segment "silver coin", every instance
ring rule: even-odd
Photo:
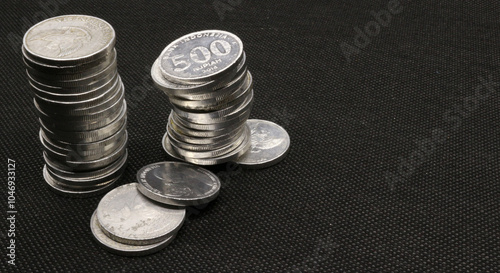
[[[170,156],[175,159],[182,161],[184,161],[184,159],[173,150],[171,146],[169,140],[168,135],[169,134],[165,133],[162,139],[162,146],[165,152]]]
[[[26,33],[23,39],[23,45],[26,50],[27,55],[35,61],[52,65],[66,65],[84,63],[98,59],[107,54],[114,47],[115,41],[115,32],[111,25],[99,18],[85,15],[65,15],[47,19],[31,27]]]
[[[212,139],[212,143],[206,144],[194,144],[185,142],[185,138],[179,136],[172,130],[167,129],[167,133],[170,141],[172,145],[189,151],[198,151],[196,152],[205,151],[209,151],[221,148],[230,144],[236,141],[236,139],[240,136],[244,129],[244,127],[236,131],[227,135],[228,136],[223,138],[217,139]]]
[[[229,153],[235,149],[240,146],[240,145],[246,138],[246,133],[248,133],[245,129],[236,139],[235,141],[220,148],[216,148],[206,151],[195,151],[187,150],[178,146],[176,146],[174,142],[170,138],[170,143],[172,147],[180,156],[185,157],[200,159],[220,157],[224,155]]]
[[[131,183],[116,188],[104,196],[99,203],[96,212],[97,219],[102,231],[109,237],[115,241],[127,244],[136,245],[148,245],[158,243],[164,241],[178,231],[183,224],[186,214],[186,210],[181,208],[173,208],[159,205],[150,200],[138,191],[137,187],[137,183]]]
[[[65,196],[73,197],[78,198],[85,198],[95,196],[103,193],[111,189],[111,186],[120,178],[116,178],[110,181],[103,186],[84,190],[80,189],[72,189],[59,184],[51,177],[47,170],[47,166],[44,166],[43,171],[43,177],[46,182],[55,193]]]
[[[147,197],[153,200],[163,203],[176,206],[194,206],[208,203],[216,198],[221,187],[220,180],[216,175],[209,171],[200,167],[185,163],[175,162],[160,162],[145,166],[139,170],[137,174],[138,186],[139,191]]]
[[[97,186],[101,186],[112,180],[121,176],[126,168],[127,165],[128,153],[125,153],[122,157],[115,162],[108,166],[104,168],[107,172],[104,172],[98,176],[96,176],[91,172],[72,172],[62,171],[58,169],[53,167],[48,163],[46,162],[47,166],[47,170],[55,181],[69,188],[78,188],[83,189]]]
[[[181,109],[210,111],[219,110],[224,108],[228,106],[228,104],[237,99],[241,95],[247,91],[244,87],[246,77],[243,75],[237,79],[227,86],[223,88],[224,92],[219,95],[212,98],[207,99],[203,100],[189,100],[181,99],[174,97],[169,97],[169,102]],[[220,93],[219,89],[215,92]]]
[[[204,137],[192,136],[186,135],[181,132],[177,132],[172,126],[170,123],[170,119],[167,125],[166,129],[168,134],[169,134],[169,138],[174,138],[180,141],[184,142],[188,144],[204,145],[208,145],[217,143],[230,139],[236,130],[236,129],[233,131],[229,131],[214,137]],[[170,116],[169,119],[171,118]]]
[[[238,158],[236,162],[241,165],[250,168],[264,168],[279,163],[286,155],[290,146],[290,139],[288,134],[284,128],[272,122],[263,120],[253,119],[246,120],[251,132],[251,147],[245,154]]]
[[[64,117],[72,116],[80,118],[82,116],[92,116],[92,118],[96,118],[96,116],[115,106],[115,107],[123,101],[125,94],[124,87],[121,81],[118,81],[117,86],[114,87],[102,96],[93,100],[89,100],[81,102],[74,106],[83,106],[80,108],[74,108],[66,103],[61,104],[53,101],[50,102],[39,98],[40,97],[35,96],[36,103],[38,108],[45,113],[57,119],[66,118]],[[84,118],[84,120],[88,120],[88,118]]]
[[[98,129],[107,126],[114,121],[123,113],[124,105],[122,107],[118,108],[118,106],[114,108],[108,109],[110,110],[105,112],[109,114],[105,117],[99,117],[95,119],[91,120],[76,120],[69,118],[65,120],[57,119],[51,119],[39,112],[39,116],[43,123],[43,126],[50,130],[57,131],[71,132],[90,131]]]
[[[97,159],[93,160],[83,161],[86,160],[82,158],[72,159],[73,160],[64,159],[64,155],[61,160],[61,155],[57,156],[53,156],[54,151],[50,151],[46,148],[45,151],[47,158],[51,159],[51,161],[55,163],[59,169],[63,170],[72,171],[91,171],[99,169],[109,165],[116,161],[117,159],[122,157],[127,151],[127,141],[124,141],[117,149],[110,154],[106,156],[101,157]]]
[[[91,232],[98,243],[102,246],[108,251],[115,254],[119,255],[128,256],[142,256],[155,253],[161,250],[171,243],[174,239],[176,234],[169,237],[162,241],[155,244],[141,246],[125,244],[115,241],[106,235],[100,228],[96,214],[95,210],[91,217],[90,224]]]
[[[127,120],[126,109],[126,105],[124,104],[118,117],[110,123],[103,127],[98,128],[93,130],[85,131],[65,131],[50,129],[50,127],[46,125],[44,121],[40,120],[41,128],[48,137],[64,142],[75,143],[87,143],[96,142],[107,138],[113,135],[119,131],[123,127],[121,126],[126,126]]]
[[[76,74],[84,71],[93,70],[97,72],[96,68],[104,63],[110,63],[114,59],[113,55],[116,55],[116,50],[113,49],[109,54],[102,57],[94,61],[82,64],[57,66],[38,62],[39,61],[32,60],[26,52],[26,48],[22,47],[23,59],[27,66],[36,70],[43,73],[60,75],[71,74]]]
[[[50,140],[41,130],[40,139],[45,151],[50,155],[50,157],[59,161],[94,161],[109,156],[128,143],[128,134],[126,130],[120,130],[117,134],[112,136],[113,141],[106,146],[98,146],[98,148],[91,148],[96,145],[96,143],[78,144],[69,144],[66,146],[59,146],[55,143],[59,141]],[[102,142],[100,140],[97,145]]]
[[[49,108],[56,108],[58,112],[65,112],[77,111],[83,108],[91,108],[102,104],[111,99],[115,96],[119,96],[119,92],[122,87],[121,79],[117,79],[112,86],[100,94],[95,94],[91,98],[83,100],[75,101],[63,101],[56,99],[48,99],[39,95],[35,93],[35,97],[39,106]]]
[[[250,113],[248,109],[240,115],[232,119],[227,119],[229,120],[223,122],[211,124],[200,124],[187,121],[181,117],[180,117],[174,112],[169,116],[175,124],[188,134],[193,130],[202,131],[207,131],[220,132],[220,133],[232,131],[237,128],[239,128],[244,124]],[[197,134],[197,132],[192,134]]]
[[[246,125],[245,124],[234,126],[224,128],[216,130],[199,130],[188,128],[177,122],[173,117],[168,120],[168,126],[179,135],[182,136],[202,138],[215,138],[233,132],[242,127]]]
[[[79,91],[79,92],[71,90],[70,92],[64,93],[53,93],[54,90],[50,90],[48,91],[41,88],[30,81],[31,90],[38,96],[47,100],[52,100],[62,102],[76,102],[91,99],[102,94],[107,91],[116,84],[119,79],[118,73],[116,73],[114,77],[102,83],[102,85],[98,86],[93,89],[85,91]],[[68,88],[63,90],[68,91]],[[62,91],[61,89],[57,91]]]
[[[116,72],[117,66],[116,58],[109,66],[102,70],[96,73],[84,78],[67,80],[49,80],[42,78],[36,76],[30,73],[30,72],[27,68],[26,72],[30,80],[38,85],[42,85],[54,87],[73,88],[85,88],[90,85],[93,85],[105,78],[113,77]]]
[[[229,73],[221,78],[216,80],[198,84],[190,84],[190,85],[174,83],[169,81],[163,77],[160,68],[160,57],[156,60],[152,67],[151,74],[153,81],[158,88],[163,91],[169,96],[178,97],[182,99],[196,100],[200,100],[212,98],[220,94],[226,86],[231,84],[236,79],[240,77],[247,72],[246,57],[244,52],[243,56],[234,73]]]
[[[24,59],[25,66],[29,73],[35,77],[44,81],[72,81],[80,79],[84,79],[94,75],[105,69],[111,65],[112,63],[116,63],[116,52],[114,49],[111,53],[103,59],[105,61],[96,62],[92,63],[94,66],[88,67],[84,70],[77,71],[75,72],[62,74],[60,73],[57,74],[52,71],[40,70],[38,66],[38,68],[33,67],[34,63],[29,61],[26,57]]]
[[[167,46],[160,56],[161,60],[160,67],[162,73],[165,78],[173,82],[188,84],[195,84],[217,79],[227,73],[235,70],[243,55],[243,45],[240,39],[235,35],[226,31],[214,30],[205,30],[186,35],[176,40]]]
[[[215,165],[224,163],[234,161],[243,154],[250,148],[250,134],[248,130],[245,139],[242,144],[231,152],[227,154],[218,157],[210,158],[204,158],[204,159],[185,157],[180,155],[173,150],[168,138],[164,138],[163,147],[166,152],[173,157],[178,158],[184,161],[195,164],[200,165]]]
[[[118,159],[114,162],[109,165],[97,170],[84,172],[72,171],[66,169],[62,169],[59,167],[62,163],[52,160],[46,156],[46,153],[43,153],[44,159],[48,169],[53,173],[62,177],[70,178],[74,178],[77,180],[90,180],[94,179],[101,178],[120,169],[122,166],[124,169],[127,163],[128,155],[127,149],[124,154]],[[78,185],[82,183],[77,183],[74,185]]]
[[[53,82],[52,85],[45,83],[40,83],[28,73],[27,74],[28,80],[31,85],[38,89],[33,91],[40,90],[51,94],[60,95],[64,96],[65,95],[79,94],[94,91],[102,87],[102,86],[118,76],[117,70],[115,66],[115,69],[99,77],[93,81],[83,85],[67,86],[60,86],[60,84],[56,82]]]
[[[111,151],[115,150],[119,145],[117,145],[128,139],[128,133],[124,125],[117,133],[107,138],[100,141],[88,143],[73,143],[65,142],[54,139],[49,138],[41,129],[39,135],[41,141],[46,143],[54,150],[59,153],[68,155],[72,153],[76,153],[80,154],[84,156],[91,156],[99,154],[102,155],[106,155]]]
[[[176,114],[183,118],[183,119],[192,123],[203,124],[207,124],[222,123],[234,119],[242,114],[243,112],[248,111],[252,108],[254,95],[253,90],[250,90],[250,92],[245,94],[242,101],[237,104],[224,109],[206,113],[198,113],[182,111],[182,112],[174,106],[172,107]]]

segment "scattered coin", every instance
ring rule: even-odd
[[[149,245],[161,242],[175,234],[179,230],[183,223],[186,215],[186,210],[182,208],[177,208],[169,207],[153,201],[149,199],[138,191],[137,187],[137,183],[130,183],[116,188],[106,194],[101,200],[96,210],[96,214],[101,230],[109,237],[118,242],[131,245]]]
[[[290,146],[290,139],[288,134],[284,128],[272,122],[263,120],[254,119],[250,119],[246,121],[251,133],[251,147],[247,152],[237,159],[236,163],[237,163],[248,168],[264,168],[279,163],[286,155]]]
[[[141,245],[141,246],[125,244],[115,241],[106,235],[101,229],[96,216],[96,210],[92,216],[90,222],[90,227],[93,235],[97,242],[107,250],[112,253],[119,255],[128,256],[141,256],[151,254],[161,250],[171,243],[175,237],[175,234],[158,243],[147,245]]]
[[[203,168],[190,164],[178,162],[161,162],[148,165],[139,170],[137,174],[138,188],[140,192],[149,198],[165,204],[180,206],[192,206],[204,204],[214,200],[217,196],[221,186],[219,178],[211,172]]]

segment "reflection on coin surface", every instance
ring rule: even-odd
[[[284,128],[272,122],[263,120],[254,119],[250,119],[246,122],[249,127],[251,132],[251,148],[236,161],[237,163],[250,168],[264,168],[275,164],[281,161],[285,157],[290,145],[290,139],[288,134]]]
[[[116,241],[127,244],[138,245],[147,245],[157,243],[163,241],[178,231],[183,223],[186,213],[185,209],[171,208],[155,203],[140,193],[137,189],[137,183],[131,183],[118,187],[111,191],[102,198],[97,208],[97,214],[98,221],[104,233],[109,237]]]
[[[173,82],[193,84],[197,83],[201,83],[221,77],[226,73],[234,72],[239,62],[243,55],[243,45],[240,39],[235,35],[226,31],[214,30],[205,30],[186,35],[169,44],[164,50],[161,55],[160,68],[164,77]]]
[[[96,216],[96,210],[91,217],[90,226],[91,230],[97,242],[101,245],[107,250],[111,252],[119,255],[132,256],[139,256],[144,255],[151,254],[158,251],[162,249],[172,242],[175,236],[175,234],[160,242],[155,244],[140,246],[125,244],[115,241],[107,236],[101,229],[99,226],[98,220]]]
[[[138,186],[139,191],[151,199],[167,204],[179,206],[187,206],[203,204],[211,201],[217,197],[221,186],[220,181],[216,175],[209,171],[200,167],[185,163],[175,162],[160,162],[145,166],[137,172]]]
[[[114,46],[115,38],[115,33],[112,27],[108,23],[101,19],[95,17],[83,15],[65,15],[47,19],[35,25],[27,31],[23,39],[24,46],[28,54],[46,60],[50,60],[62,62],[67,61],[75,61],[84,62],[88,59],[97,58],[109,51]]]

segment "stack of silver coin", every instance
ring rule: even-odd
[[[38,113],[41,127],[39,137],[44,149],[43,156],[46,163],[43,170],[43,175],[47,183],[56,191],[74,196],[86,196],[95,194],[109,188],[121,175],[126,165],[128,137],[126,129],[127,114],[123,84],[117,72],[117,56],[115,48],[115,33],[111,25],[101,19],[83,15],[68,15],[48,19],[37,24],[28,30],[24,37],[22,51],[30,86],[34,93],[34,103]]]
[[[168,119],[167,131],[163,139],[163,146],[167,153],[176,158],[188,162],[200,165],[213,165],[235,160],[246,152],[250,147],[250,131],[246,123],[251,111],[253,100],[253,77],[247,69],[246,58],[241,40],[234,34],[218,30],[207,30],[188,34],[178,39],[167,46],[153,65],[151,73],[156,86],[167,94],[173,110]]]
[[[179,162],[160,162],[144,166],[137,174],[138,183],[131,183],[116,188],[105,195],[100,202],[91,219],[90,225],[92,233],[99,244],[109,251],[121,255],[136,256],[150,254],[167,246],[174,238],[181,227],[187,215],[186,207],[190,206],[207,204],[218,196],[221,186],[219,178],[211,172],[195,165]]]

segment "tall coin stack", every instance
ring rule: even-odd
[[[167,94],[173,110],[168,119],[167,131],[163,139],[163,146],[167,153],[176,158],[188,162],[200,165],[213,165],[235,160],[246,152],[250,147],[250,131],[246,123],[251,111],[253,99],[253,77],[247,69],[246,58],[241,40],[234,34],[218,30],[207,30],[188,34],[178,39],[167,46],[153,65],[151,73],[156,86]]]
[[[128,137],[126,129],[127,113],[124,95],[124,87],[117,70],[115,43],[115,32],[111,25],[101,19],[83,15],[67,15],[47,19],[35,25],[27,31],[24,37],[22,51],[30,86],[34,93],[34,103],[38,113],[41,127],[39,137],[44,149],[43,156],[46,164],[43,170],[44,179],[57,192],[74,196],[86,196],[98,193],[107,189],[120,177],[126,167]]]

